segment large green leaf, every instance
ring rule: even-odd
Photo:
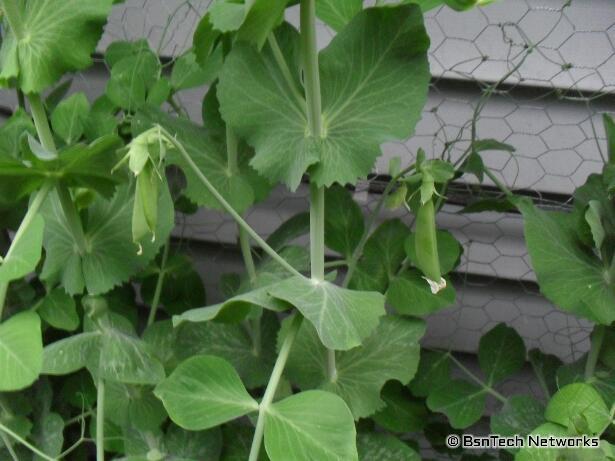
[[[321,343],[312,325],[304,323],[301,327],[290,355],[287,367],[287,374],[291,381],[303,389],[318,387],[336,394],[344,399],[356,419],[368,416],[384,406],[380,396],[381,389],[388,380],[397,380],[405,384],[409,382],[417,369],[419,356],[419,340],[425,332],[425,324],[420,320],[391,316],[382,317],[379,324],[370,336],[360,346],[347,351],[336,352],[336,366],[337,374],[332,382],[327,375],[327,350]]]
[[[155,123],[160,124],[180,141],[196,165],[218,191],[237,212],[242,213],[248,209],[253,203],[263,200],[269,193],[271,185],[248,164],[252,152],[244,145],[240,145],[238,162],[236,171],[231,171],[228,166],[225,141],[217,141],[210,135],[208,131],[186,119],[173,117],[157,110],[150,109],[141,112],[137,121],[138,131],[149,128]],[[196,175],[179,153],[174,150],[169,153],[168,161],[181,167],[187,179],[186,195],[190,200],[199,205],[222,210],[222,206],[209,191],[205,188]]]
[[[325,242],[327,246],[347,258],[351,257],[353,252],[357,246],[364,232],[364,223],[363,214],[360,208],[352,198],[350,192],[340,186],[334,186],[326,190],[325,201]]]
[[[12,116],[5,121],[0,128],[0,154],[4,154],[15,158],[19,157],[20,151],[20,140],[22,136],[29,134],[35,137],[36,131],[32,120],[25,109],[19,108],[15,110]]]
[[[530,201],[519,201],[518,206],[525,220],[525,236],[532,264],[538,280],[541,292],[560,308],[605,324],[610,324],[615,318],[615,285],[609,278],[600,260],[592,253],[580,244],[575,229],[576,224],[573,215],[560,212],[548,212],[539,210]]]
[[[222,449],[222,433],[218,428],[205,431],[186,431],[175,425],[171,425],[167,431],[164,439],[166,448],[170,455],[171,461],[219,461]]]
[[[384,296],[376,292],[364,292],[345,289],[326,281],[317,281],[303,277],[293,277],[270,287],[268,291],[273,296],[294,305],[314,326],[323,344],[330,349],[341,350],[348,350],[361,344],[374,330],[378,326],[379,317],[384,314]]]
[[[201,430],[211,428],[249,413],[258,410],[258,404],[247,392],[234,368],[226,360],[213,356],[199,355],[182,362],[170,376],[156,387],[155,393],[163,402],[172,420],[181,427],[190,430]]]
[[[545,413],[545,418],[549,421],[556,423],[569,428],[578,430],[586,426],[590,435],[599,434],[608,426],[611,419],[609,414],[609,410],[600,395],[591,385],[583,383],[574,383],[563,387],[555,394],[548,404]]]
[[[60,2],[53,0],[5,0],[3,4],[7,10],[4,15],[11,14],[11,28],[7,29],[0,52],[0,85],[7,87],[14,80],[24,93],[38,93],[55,83],[64,73],[87,68],[92,64],[91,56],[100,38],[105,23],[114,0],[64,0]]]
[[[41,216],[37,214],[25,230],[23,234],[12,249],[9,256],[0,262],[0,283],[5,283],[22,278],[34,270],[40,259],[41,255],[44,225],[44,220]]]
[[[59,202],[52,193],[44,206],[43,212],[46,223],[44,244],[46,251],[46,258],[41,277],[46,280],[58,279],[69,294],[82,293],[85,287],[90,295],[104,293],[128,279],[149,263],[155,256],[159,248],[166,240],[174,224],[173,204],[167,187],[161,188],[158,207],[159,215],[155,241],[144,240],[142,247],[142,253],[138,255],[138,247],[133,243],[131,235],[127,230],[131,228],[133,203],[132,187],[125,185],[119,187],[114,197],[109,200],[97,197],[88,211],[88,221],[83,223],[87,250],[84,254],[80,254],[73,236],[70,231],[64,214]]]
[[[357,13],[361,11],[363,4],[363,0],[316,0],[316,14],[318,18],[337,31],[341,30]]]
[[[448,382],[442,383],[434,388],[427,398],[427,405],[433,411],[444,413],[448,418],[452,427],[458,429],[463,429],[470,426],[479,420],[485,410],[486,390],[483,388],[464,380],[449,380]]]
[[[293,395],[273,404],[266,410],[265,423],[265,445],[267,453],[272,461],[307,461],[316,459],[320,461],[357,460],[358,458],[355,442],[356,432],[351,412],[341,398],[328,392],[313,390]]]
[[[357,441],[357,447],[360,461],[420,461],[421,459],[418,453],[398,439],[388,434],[376,433],[364,433],[358,434]]]
[[[414,6],[401,6],[393,8],[370,8],[358,14],[320,55],[323,131],[317,140],[308,135],[305,101],[295,88],[300,80],[297,58],[298,34],[288,27],[279,28],[277,34],[293,82],[286,80],[269,47],[261,55],[248,46],[236,46],[228,56],[220,76],[219,93],[223,118],[256,149],[252,163],[257,170],[273,180],[282,181],[294,190],[310,165],[313,181],[320,186],[329,186],[334,183],[353,183],[370,172],[376,159],[380,154],[380,144],[395,139],[405,139],[411,134],[424,106],[430,76],[426,55],[429,41],[424,29],[419,8]]]
[[[215,0],[209,10],[210,19],[214,28],[222,32],[236,31],[236,35],[239,40],[245,40],[256,44],[259,48],[263,45],[271,31],[281,20],[288,0],[255,0],[249,1],[223,0]]]
[[[37,379],[42,367],[43,353],[40,319],[37,314],[30,312],[24,312],[15,315],[4,322],[0,324],[0,391],[12,391],[21,389],[30,385]]]
[[[486,382],[489,385],[495,384],[521,370],[526,361],[526,352],[523,340],[516,331],[516,330],[503,324],[499,324],[493,328],[480,339],[478,355],[480,365],[487,378]]]
[[[413,394],[419,397],[427,397],[434,387],[444,384],[448,381],[450,373],[450,365],[451,361],[448,353],[436,351],[431,351],[423,349],[421,355],[417,372],[409,387]]]
[[[426,406],[424,400],[415,398],[411,395],[407,388],[398,381],[393,380],[386,383],[381,392],[381,398],[384,402],[385,406],[371,417],[380,426],[389,431],[401,433],[416,432],[422,431],[427,422],[428,411]]]
[[[43,412],[40,416],[33,429],[33,440],[38,448],[44,453],[50,456],[57,457],[61,454],[64,441],[63,433],[65,425],[64,421],[59,414],[52,412]],[[43,458],[35,456],[32,461],[43,461]]]

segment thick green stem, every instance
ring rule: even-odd
[[[591,338],[591,346],[587,358],[584,375],[586,380],[590,379],[594,376],[595,370],[599,357],[601,349],[603,344],[606,331],[606,326],[602,325],[596,325],[592,333]]]
[[[9,436],[22,445],[40,457],[47,461],[58,461],[57,459],[50,456],[46,454],[34,446],[10,429],[1,423],[0,424],[0,432],[1,432]]]
[[[53,186],[53,183],[47,182],[37,191],[17,231],[6,255],[3,260],[5,264],[12,256],[15,248],[23,237],[29,227],[40,209],[40,208]],[[0,283],[0,321],[1,321],[8,288],[8,283]]]
[[[508,198],[512,198],[514,195],[510,189],[501,181],[497,178],[493,172],[488,168],[484,168],[484,172],[487,177],[491,179],[491,180]]]
[[[260,404],[254,437],[252,443],[248,461],[257,461],[260,453],[264,431],[264,424],[265,416],[274,398],[288,358],[291,349],[304,317],[297,313],[292,321],[281,347],[268,383],[262,400]]]
[[[166,271],[166,267],[169,251],[170,243],[168,240],[164,247],[162,257],[160,269],[157,280],[150,310],[147,322],[147,326],[151,325],[155,322],[157,310],[159,306],[160,302],[160,298],[164,282],[164,279]]]
[[[324,238],[325,206],[325,192],[324,188],[319,188],[312,184],[310,187],[310,242],[311,264],[311,277],[316,280],[320,281],[324,281],[324,272],[325,260],[324,256],[325,244]]]
[[[104,461],[105,455],[104,442],[104,438],[105,404],[105,385],[103,379],[99,379],[97,385],[97,399],[96,422],[96,461]]]
[[[46,113],[40,95],[34,93],[27,96],[30,103],[30,108],[38,136],[42,146],[49,152],[55,152],[56,150],[55,142],[51,131]]]
[[[270,257],[276,261],[290,273],[295,276],[302,276],[302,274],[293,267],[262,239],[234,209],[224,198],[210,182],[200,170],[194,162],[181,143],[174,138],[167,130],[161,127],[161,131],[178,150],[180,154],[195,174],[199,180],[214,197],[226,211]]]
[[[70,192],[67,187],[62,184],[57,184],[56,189],[60,202],[67,224],[76,243],[80,255],[84,255],[87,251],[87,244],[81,220],[74,203]]]

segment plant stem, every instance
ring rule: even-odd
[[[6,434],[21,444],[40,457],[47,461],[59,461],[55,458],[49,456],[34,446],[7,427],[0,422],[0,432]]]
[[[513,194],[512,192],[503,182],[499,180],[489,168],[485,167],[484,170],[485,175],[490,178],[495,185],[509,198],[513,198]]]
[[[249,236],[245,230],[240,226],[238,226],[238,232],[240,247],[250,286],[253,289],[256,282],[257,274],[250,243]],[[254,351],[259,356],[261,352],[261,316],[259,315],[250,320],[250,330],[253,343]]]
[[[586,380],[587,380],[594,376],[595,369],[599,358],[601,348],[603,344],[606,331],[606,326],[602,325],[596,325],[592,333],[591,338],[591,346],[587,358],[584,375]]]
[[[225,210],[248,234],[268,255],[293,275],[303,277],[302,274],[293,267],[262,239],[249,225],[233,208],[216,189],[205,176],[194,162],[181,143],[176,139],[165,129],[161,127],[161,131],[177,149],[188,165],[193,171],[197,177],[206,188],[218,201]]]
[[[80,255],[84,255],[87,251],[87,244],[80,216],[77,211],[70,192],[66,186],[62,184],[57,184],[56,189],[64,215],[68,226],[77,246]]]
[[[303,318],[298,312],[293,319],[281,347],[268,383],[262,400],[260,404],[255,432],[249,456],[249,461],[257,461],[260,453],[264,431],[264,425],[265,415],[269,409],[274,397],[291,349],[302,322]]]
[[[157,280],[150,310],[147,322],[147,327],[153,324],[156,318],[157,310],[159,306],[161,293],[164,281],[166,270],[166,266],[169,252],[170,242],[168,240],[164,247],[162,255],[160,270]]]
[[[271,48],[275,60],[293,95],[301,107],[305,109],[306,102],[297,85],[292,75],[275,36],[272,32],[268,37],[268,42]]]
[[[53,182],[46,182],[36,193],[17,231],[4,259],[5,264],[11,257],[15,248],[23,237],[26,231],[39,211],[46,198],[53,186]],[[1,321],[8,288],[8,283],[0,283],[0,321]]]
[[[56,150],[55,142],[51,131],[45,109],[39,94],[34,93],[27,96],[30,103],[30,107],[38,136],[42,146],[49,152],[55,152]]]
[[[19,461],[19,459],[16,454],[12,446],[12,444],[10,440],[6,434],[1,432],[0,433],[0,439],[9,453],[13,461]]]
[[[96,461],[104,461],[105,454],[104,443],[104,424],[105,416],[104,412],[105,400],[105,385],[103,379],[98,379],[97,392],[96,426]]]
[[[320,138],[322,132],[321,99],[320,80],[315,20],[315,0],[301,0],[300,7],[301,50],[305,84],[305,90],[307,105],[308,125],[312,138]],[[310,246],[311,276],[313,280],[324,281],[324,252],[325,248],[324,235],[325,209],[325,189],[313,183],[310,186]],[[336,381],[337,375],[334,350],[328,350],[328,376],[331,382]]]
[[[236,175],[238,171],[238,140],[231,127],[227,123],[226,128],[226,135],[227,157],[227,167],[229,175]]]

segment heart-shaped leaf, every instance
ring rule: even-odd
[[[470,426],[480,419],[485,409],[486,393],[485,389],[467,381],[463,380],[448,380],[446,383],[440,383],[430,392],[427,400],[427,404],[430,410],[443,413],[447,416],[452,427],[458,429],[463,429]]]
[[[286,461],[290,459],[297,461],[307,461],[317,459],[321,461],[358,460],[355,442],[356,433],[352,415],[343,400],[334,394],[322,391],[314,390],[293,395],[273,404],[266,410],[265,423],[265,447],[271,461]]]
[[[22,389],[30,385],[37,379],[42,367],[43,357],[40,318],[34,312],[22,312],[11,317],[0,325],[0,391],[13,391]]]
[[[384,313],[384,296],[376,292],[366,292],[350,290],[339,287],[327,281],[318,281],[302,277],[293,277],[270,287],[269,293],[273,296],[293,305],[313,324],[323,344],[330,349],[341,350],[348,350],[361,344],[374,330],[378,326],[379,319]]]
[[[211,428],[249,413],[258,410],[258,403],[249,395],[234,368],[226,360],[213,356],[199,355],[182,362],[170,376],[156,387],[155,393],[163,402],[172,420],[181,427],[190,430],[201,430]]]
[[[486,376],[486,381],[489,386],[497,383],[519,371],[525,363],[526,359],[526,350],[523,340],[516,331],[516,330],[503,324],[499,324],[493,328],[480,338],[478,357],[480,366]]]
[[[78,328],[80,321],[76,308],[75,300],[63,290],[58,288],[48,293],[40,302],[38,306],[38,313],[46,322],[55,328],[69,331],[73,331]]]

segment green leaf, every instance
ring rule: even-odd
[[[16,244],[11,250],[10,255],[0,263],[0,283],[5,283],[22,278],[34,270],[40,260],[45,222],[41,215],[37,214],[32,221],[26,228],[21,237]]]
[[[373,290],[384,293],[390,281],[395,275],[405,256],[404,242],[410,231],[407,226],[398,219],[392,219],[384,222],[372,233],[366,242],[362,256],[357,265],[355,273],[349,285],[352,289]]]
[[[605,230],[602,224],[602,206],[600,201],[596,200],[591,200],[588,204],[587,210],[585,214],[585,219],[590,227],[596,249],[600,250],[605,238]]]
[[[24,93],[39,93],[56,83],[64,73],[85,69],[92,64],[91,56],[99,40],[112,5],[113,0],[67,0],[60,3],[50,0],[29,0],[25,1],[9,0],[4,4],[10,6],[12,17],[18,16],[12,23],[18,30],[7,27],[0,52],[0,85],[7,87],[14,81]]]
[[[156,396],[162,400],[172,420],[181,427],[190,430],[201,430],[211,428],[249,413],[258,410],[258,404],[247,392],[234,368],[226,361],[218,357],[203,355],[199,355],[182,362],[170,376],[156,387],[155,392]]]
[[[448,353],[436,351],[431,351],[423,349],[421,355],[417,372],[409,387],[413,394],[419,397],[427,397],[434,387],[443,384],[447,383],[450,373],[450,358]]]
[[[499,151],[503,151],[512,153],[516,150],[514,146],[493,139],[487,138],[489,139],[482,139],[474,141],[472,145],[473,152],[491,151],[492,150]]]
[[[256,0],[243,3],[232,0],[216,0],[209,9],[210,20],[214,28],[222,32],[227,32],[236,31],[236,35],[239,40],[243,40],[251,42],[261,48],[272,30],[282,19],[284,11],[286,7],[287,0]]]
[[[392,316],[387,316],[382,318],[374,331],[360,346],[347,351],[336,352],[336,376],[332,382],[327,373],[327,350],[321,343],[312,325],[303,323],[290,355],[287,366],[287,375],[292,383],[303,389],[318,387],[336,394],[343,398],[352,412],[355,419],[368,416],[385,406],[380,396],[381,389],[388,380],[397,380],[405,384],[413,377],[418,365],[419,353],[419,341],[425,330],[425,325],[421,320]]]
[[[299,67],[297,62],[298,34],[287,27],[278,28],[277,34],[293,81],[288,83],[268,47],[260,54],[248,47],[236,46],[228,56],[220,76],[219,94],[223,118],[255,148],[256,154],[252,163],[257,170],[272,180],[285,182],[292,190],[297,188],[302,176],[310,166],[311,179],[319,186],[352,183],[368,174],[380,152],[380,144],[395,139],[406,139],[412,132],[424,105],[430,76],[426,56],[429,41],[425,33],[419,8],[410,5],[391,8],[372,8],[362,11],[336,36],[328,47],[320,53],[323,131],[318,139],[308,136],[305,102],[295,89],[299,87]]]
[[[388,434],[376,433],[360,433],[357,438],[357,447],[360,461],[420,461],[421,459],[418,453],[398,439]]]
[[[0,127],[0,153],[16,158],[20,157],[20,140],[23,135],[28,134],[36,137],[36,130],[31,118],[25,110],[21,108],[18,108],[11,117],[6,120]]]
[[[407,388],[397,381],[390,381],[382,388],[381,397],[386,406],[371,417],[378,425],[390,431],[399,433],[416,432],[420,432],[424,427],[427,422],[428,411],[423,400],[420,400],[412,397]]]
[[[384,314],[384,296],[376,292],[363,292],[344,289],[326,281],[317,281],[302,277],[294,277],[274,285],[268,290],[271,295],[295,306],[314,326],[323,344],[330,349],[341,350],[348,350],[361,344],[374,330],[378,326],[379,317]]]
[[[271,189],[271,185],[253,169],[248,164],[252,153],[245,145],[240,144],[238,163],[238,171],[232,172],[228,169],[226,147],[225,142],[215,142],[207,131],[188,120],[174,117],[163,113],[158,110],[148,109],[142,111],[137,121],[139,128],[149,128],[155,123],[160,124],[180,141],[196,165],[218,191],[238,213],[243,213],[253,204],[266,198]],[[201,183],[197,176],[180,154],[173,150],[168,153],[168,161],[181,167],[187,179],[187,185],[185,193],[188,198],[199,205],[222,210],[222,206]]]
[[[19,390],[29,386],[37,379],[42,367],[43,355],[43,350],[41,334],[40,318],[33,312],[27,311],[15,315],[0,324],[0,391],[10,391]]]
[[[155,356],[152,348],[135,334],[131,327],[126,326],[127,321],[122,317],[116,314],[108,314],[101,319],[98,325],[101,333],[98,348],[92,350],[88,358],[88,367],[93,374],[104,380],[132,384],[155,385],[165,378],[164,368]]]
[[[544,404],[527,395],[515,395],[510,397],[499,411],[491,416],[490,424],[491,432],[503,436],[526,435],[534,428],[539,426],[544,420]]]
[[[532,264],[542,293],[560,308],[605,324],[610,324],[615,318],[615,312],[612,308],[615,303],[615,286],[609,281],[602,263],[597,257],[582,247],[578,240],[575,228],[576,224],[572,215],[560,212],[549,212],[538,210],[530,201],[519,201],[518,206],[525,220],[525,236]]]
[[[445,288],[441,290],[436,294],[433,294],[428,284],[420,272],[413,270],[408,270],[392,279],[386,293],[387,304],[395,308],[396,311],[405,315],[424,316],[453,305],[456,299],[456,293],[452,283],[446,278],[447,284]]]
[[[545,412],[545,418],[550,421],[569,428],[573,428],[577,427],[576,420],[581,417],[592,435],[601,433],[610,421],[609,411],[600,394],[590,385],[583,383],[574,383],[562,387],[553,397],[549,402]]]
[[[218,428],[210,430],[194,432],[184,430],[175,425],[171,425],[165,435],[165,445],[168,451],[172,456],[172,460],[177,461],[219,461],[222,449],[222,433]]]
[[[235,368],[245,384],[250,389],[265,385],[268,380],[275,361],[275,341],[279,325],[277,318],[272,314],[263,313],[261,320],[261,341],[260,348],[242,324],[225,324],[214,322],[209,322],[183,325],[179,330],[175,346],[175,353],[180,360],[198,354],[215,355],[229,361]]]
[[[362,10],[363,2],[360,0],[316,0],[316,16],[336,31],[340,31],[354,16]]]
[[[140,40],[135,42],[117,42],[109,46],[105,55],[105,60],[111,68],[111,75],[108,81],[105,94],[116,106],[129,111],[134,111],[145,105],[147,93],[154,85],[160,76],[161,66],[158,56],[150,49],[146,40]]]
[[[351,412],[341,398],[328,392],[314,390],[299,393],[275,403],[266,409],[264,435],[266,451],[272,461],[286,461],[290,459],[297,461],[305,461],[317,459],[321,461],[354,460],[358,459],[355,442],[356,432]]]
[[[73,298],[61,289],[57,288],[48,293],[40,302],[38,306],[38,312],[42,319],[55,328],[68,331],[73,331],[78,328],[80,321],[76,308],[75,302]]]
[[[215,80],[219,71],[222,66],[223,61],[221,52],[216,52],[207,63],[207,67],[201,67],[197,61],[194,51],[190,50],[178,58],[173,67],[171,74],[170,82],[175,92],[208,84]]]
[[[90,110],[90,106],[87,98],[84,93],[75,93],[58,104],[51,114],[51,125],[55,133],[63,139],[67,144],[71,144],[79,140],[83,134],[86,121]]]
[[[515,461],[557,461],[560,459],[561,449],[557,448],[531,447],[523,447],[515,457]],[[566,428],[554,423],[547,422],[542,424],[530,432],[535,435],[562,437],[568,436]]]
[[[163,188],[158,202],[159,216],[155,242],[145,239],[142,245],[142,253],[138,255],[138,247],[133,243],[131,234],[125,230],[131,228],[133,203],[134,198],[128,185],[120,186],[113,198],[109,200],[97,197],[88,210],[88,220],[84,224],[84,231],[87,244],[87,252],[80,256],[73,236],[70,232],[58,200],[48,199],[43,209],[46,225],[44,243],[46,251],[46,258],[41,277],[45,280],[58,279],[69,294],[82,293],[85,287],[90,295],[101,294],[126,281],[149,263],[166,240],[174,224],[174,218],[172,201],[167,188]],[[52,192],[51,197],[56,194]]]
[[[448,418],[452,427],[456,429],[463,429],[469,427],[480,419],[483,414],[485,407],[486,393],[485,389],[476,385],[463,380],[450,380],[448,383],[437,386],[429,394],[427,401],[427,405],[431,411],[444,413]]]
[[[57,457],[61,454],[64,441],[63,433],[65,424],[62,418],[59,414],[51,412],[44,412],[34,426],[33,433],[33,440],[37,448],[48,456]],[[44,459],[36,455],[33,459],[35,461],[41,461]]]
[[[481,337],[479,344],[478,358],[480,366],[486,377],[486,381],[489,386],[496,384],[508,377],[521,370],[526,361],[526,350],[523,340],[519,335],[514,328],[509,327],[502,323],[500,323]]]
[[[364,232],[364,224],[363,213],[352,197],[349,191],[338,185],[325,190],[325,244],[331,249],[341,254],[347,258],[351,257],[361,238]]]
[[[43,351],[42,369],[41,373],[52,375],[65,375],[76,371],[86,366],[91,352],[99,347],[100,333],[96,331],[77,334],[60,340],[46,346]]]

